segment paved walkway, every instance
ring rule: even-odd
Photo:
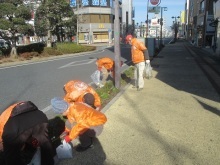
[[[74,152],[74,158],[69,160],[63,160],[58,165],[70,165],[74,164],[79,165],[220,165],[220,128],[220,97],[198,65],[196,64],[195,57],[191,56],[189,52],[184,45],[188,43],[180,42],[176,42],[175,44],[167,45],[151,63],[153,67],[153,78],[145,80],[145,88],[141,91],[137,91],[130,86],[128,86],[122,95],[116,97],[109,105],[104,108],[105,113],[108,119],[103,132],[96,140],[93,148],[81,153]]]

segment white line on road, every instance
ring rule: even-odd
[[[89,59],[85,60],[74,61],[63,66],[59,67],[59,69],[65,68],[68,67],[76,66],[84,64],[89,64],[95,61],[97,59],[94,59],[90,60],[92,59],[87,60]]]
[[[1,70],[9,68],[14,68],[16,67],[29,65],[33,64],[44,63],[52,61],[56,61],[62,59],[67,59],[75,57],[84,56],[88,55],[97,54],[97,51],[95,52],[83,54],[82,53],[77,55],[71,55],[73,56],[68,55],[64,56],[66,55],[60,56],[54,56],[50,58],[54,58],[52,59],[50,59],[42,61],[30,62],[28,61],[22,64],[17,64],[16,66],[16,64],[11,66],[7,66],[3,67],[5,66],[0,67],[0,71]],[[99,51],[99,53],[101,53],[105,51],[106,50],[103,50]]]
[[[42,112],[46,113],[47,111],[52,110],[52,106],[50,105],[46,107],[47,108],[42,109]]]

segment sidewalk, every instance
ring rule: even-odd
[[[66,165],[70,164],[83,165],[220,165],[220,159],[219,153],[220,145],[220,122],[219,118],[220,104],[220,97],[196,63],[194,57],[190,55],[183,42],[177,42],[174,44],[167,45],[151,63],[153,70],[153,78],[149,80],[145,78],[145,88],[141,91],[137,91],[130,86],[119,96],[103,109],[108,119],[103,132],[95,142],[94,147],[82,153],[78,153],[74,151],[74,158],[69,160],[63,160],[58,165]]]

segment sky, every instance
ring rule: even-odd
[[[186,0],[161,0],[161,3],[158,5],[161,7],[167,7],[167,11],[163,11],[163,16],[166,20],[166,26],[168,27],[172,25],[174,20],[174,19],[170,18],[173,16],[175,17],[180,16],[180,12],[184,10],[185,10],[185,4]],[[135,23],[145,22],[147,19],[147,4],[148,0],[133,0],[133,7],[135,7],[135,19],[134,17]],[[149,21],[154,15],[153,13],[149,13],[148,16]],[[155,7],[150,2],[150,0],[149,1],[149,6]]]

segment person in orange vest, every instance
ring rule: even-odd
[[[101,101],[100,97],[94,89],[89,85],[84,82],[83,82],[79,80],[71,80],[66,83],[63,88],[65,93],[64,100],[68,102],[68,103],[77,102],[83,102],[89,105],[95,109],[99,111],[101,110]]]
[[[57,97],[51,99],[51,104],[53,109],[55,113],[62,114],[62,115],[67,117],[68,121],[73,125],[71,129],[67,128],[66,127],[66,132],[68,131],[67,135],[63,139],[68,143],[77,138],[78,137],[80,142],[81,143],[75,147],[76,151],[81,152],[85,151],[93,146],[93,138],[96,137],[102,133],[103,127],[107,120],[106,116],[101,112],[98,111],[94,109],[90,106],[84,103],[77,102],[71,103],[67,103],[66,101],[61,98]]]
[[[141,91],[144,87],[144,75],[145,63],[148,64],[150,63],[150,59],[149,55],[148,50],[142,42],[140,42],[136,37],[135,39],[132,35],[128,35],[126,36],[126,40],[131,46],[131,51],[132,61],[134,64],[134,76],[135,82],[133,88],[137,88],[138,91]]]
[[[114,80],[115,72],[114,66],[114,62],[111,58],[105,57],[102,58],[97,58],[96,64],[97,66],[97,68],[100,72],[101,70],[102,75],[102,79],[101,82],[100,87],[103,87],[104,86],[109,75],[111,75],[112,72],[112,76]]]
[[[28,163],[21,155],[21,154],[25,149],[30,147],[34,149],[35,148],[40,147],[41,151],[41,165],[54,165],[54,159],[53,159],[56,154],[56,152],[49,137],[48,132],[48,119],[45,114],[41,111],[30,101],[23,101],[14,104],[10,106],[1,114],[0,119],[0,141],[1,145],[0,150],[3,150],[5,159],[5,163],[8,165],[24,165]]]

